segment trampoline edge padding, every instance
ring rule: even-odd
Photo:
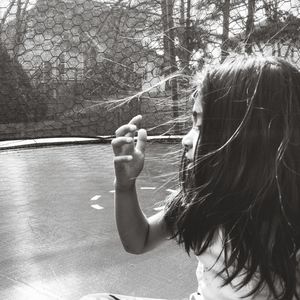
[[[94,138],[75,137],[43,138],[32,139],[18,140],[14,140],[0,141],[0,150],[6,150],[24,148],[44,147],[51,146],[55,146],[76,145],[81,144],[110,143],[114,136],[98,136]],[[148,136],[147,139],[148,142],[173,143],[177,143],[181,141],[182,137],[181,135],[171,135],[169,136]]]

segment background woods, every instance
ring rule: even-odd
[[[84,0],[1,0],[0,43],[1,86],[0,101],[1,110],[0,121],[1,138],[27,138],[49,136],[85,136],[110,135],[119,124],[125,122],[138,112],[145,116],[145,126],[151,134],[183,133],[186,125],[170,121],[181,117],[190,105],[187,94],[188,79],[183,80],[179,77],[167,78],[172,74],[177,73],[191,75],[208,65],[224,60],[228,54],[241,53],[283,56],[299,66],[299,52],[300,4],[298,0],[225,0],[221,1],[207,0],[198,1],[194,0],[112,0],[108,1]]]

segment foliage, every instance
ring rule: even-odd
[[[41,95],[33,88],[27,75],[24,71],[19,63],[11,59],[4,47],[0,45],[0,108],[1,114],[0,119],[0,123],[9,123],[38,121],[45,117],[47,109],[45,101]]]

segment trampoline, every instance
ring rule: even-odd
[[[300,68],[299,34],[296,29],[300,26],[299,0],[257,1],[223,1],[65,0],[0,0],[0,146],[0,193],[1,197],[0,240],[0,300],[24,300],[77,299],[87,294],[105,292],[155,298],[183,299],[196,290],[196,259],[190,258],[177,246],[170,247],[166,244],[145,255],[139,256],[127,254],[123,249],[116,230],[113,208],[113,167],[111,146],[91,139],[112,135],[116,129],[138,114],[143,115],[142,127],[147,129],[149,136],[182,136],[190,127],[191,96],[190,84],[195,71],[202,71],[225,59],[228,54],[241,53],[282,56]],[[161,200],[165,199],[174,187],[174,183],[168,181],[172,176],[161,176],[177,172],[178,165],[174,164],[174,155],[166,159],[165,154],[179,150],[180,144],[149,143],[145,167],[137,183],[142,207],[148,216],[161,208]],[[63,137],[63,142],[40,142],[39,147],[28,145],[27,139]],[[74,144],[74,137],[88,139]],[[25,148],[15,148],[15,140]]]
[[[195,273],[196,262],[193,258],[189,258],[182,249],[175,245],[164,245],[151,253],[140,256],[128,254],[124,251],[118,237],[114,219],[113,204],[113,171],[111,146],[107,144],[83,144],[77,145],[54,146],[0,151],[1,189],[1,219],[0,298],[8,300],[23,300],[78,299],[85,294],[99,292],[112,292],[138,296],[177,299],[183,299],[196,289],[196,278],[191,275]],[[161,163],[162,156],[171,151],[179,149],[180,145],[169,145],[158,143],[149,143],[145,168],[138,183],[138,190],[143,208],[148,216],[160,208],[161,202],[171,190],[173,186],[166,177],[161,177],[162,173],[176,172],[176,165]]]

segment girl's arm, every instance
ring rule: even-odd
[[[120,238],[125,250],[130,253],[137,254],[141,254],[151,250],[169,237],[169,234],[165,224],[163,211],[147,218],[143,213],[139,205],[135,188],[129,191],[118,191],[116,188],[115,197],[115,213],[117,226]]]
[[[120,127],[116,132],[116,138],[112,141],[112,145],[115,155],[114,161],[115,169],[115,214],[117,226],[120,238],[126,251],[136,254],[140,254],[148,251],[154,248],[168,237],[169,233],[165,224],[163,212],[156,214],[149,218],[144,215],[139,205],[135,184],[136,179],[142,170],[144,164],[145,150],[147,139],[146,131],[143,129],[138,130],[138,136],[136,146],[133,138],[137,129],[137,125],[141,122],[142,116],[136,116],[127,124]]]

